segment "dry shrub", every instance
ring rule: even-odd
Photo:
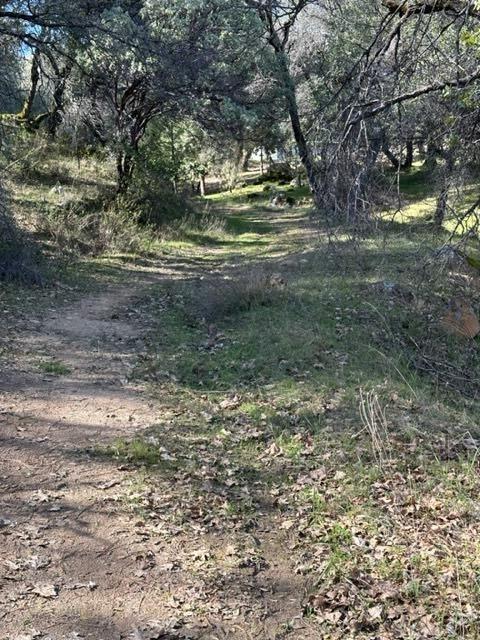
[[[369,434],[373,457],[380,468],[383,469],[385,464],[389,462],[390,458],[391,443],[390,442],[388,425],[384,408],[382,408],[378,397],[375,392],[371,391],[366,393],[360,388],[360,397],[359,410],[364,429]]]
[[[93,255],[114,251],[130,253],[144,253],[150,251],[154,237],[150,229],[139,225],[136,214],[123,208],[119,202],[104,210],[86,214],[83,202],[71,202],[62,207],[49,208],[36,219],[36,230],[54,242],[59,249],[66,252]]]
[[[209,322],[218,320],[222,318],[244,312],[256,307],[271,305],[285,298],[286,283],[280,274],[276,274],[257,268],[228,279],[218,280],[201,281],[196,293],[194,304],[194,316]]]
[[[425,330],[421,340],[410,339],[409,349],[410,353],[410,363],[413,369],[423,376],[430,378],[437,389],[452,393],[459,398],[468,398],[476,400],[480,397],[480,364],[478,356],[478,341],[466,338],[451,336],[439,327],[429,326]]]
[[[27,237],[18,228],[8,212],[6,198],[0,186],[0,281],[7,282],[18,282],[28,285],[42,285],[43,279],[38,266],[34,249],[28,241]]]
[[[200,212],[191,212],[180,219],[173,227],[181,232],[191,231],[195,231],[203,233],[221,234],[225,232],[227,224],[225,218],[207,209]]]

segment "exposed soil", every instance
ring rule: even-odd
[[[0,375],[0,461],[0,618],[1,638],[31,638],[116,640],[120,638],[279,638],[296,627],[295,638],[308,637],[301,615],[304,586],[301,578],[294,576],[288,550],[288,533],[279,530],[274,512],[267,507],[258,515],[255,532],[225,528],[213,534],[185,515],[185,528],[162,527],[161,522],[145,523],[125,501],[125,495],[134,492],[138,471],[94,453],[118,437],[132,439],[136,433],[166,420],[161,402],[150,399],[145,386],[129,381],[129,374],[144,347],[143,339],[150,329],[149,318],[141,303],[152,284],[161,283],[166,274],[160,271],[130,272],[124,282],[68,305],[53,304],[45,318],[32,317],[11,342],[12,357],[2,364]],[[179,509],[190,481],[188,473],[165,478],[159,486],[165,518]],[[60,375],[45,373],[40,363],[58,361],[66,370]],[[176,430],[175,420],[169,420],[166,429]],[[184,279],[188,268],[178,271]]]

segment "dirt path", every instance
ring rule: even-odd
[[[12,344],[15,355],[0,370],[0,637],[11,640],[92,638],[107,640],[161,638],[282,638],[286,623],[300,615],[304,583],[294,576],[287,553],[288,534],[280,531],[267,503],[253,534],[248,526],[229,531],[229,524],[212,535],[204,512],[190,489],[197,480],[189,471],[167,475],[159,481],[155,496],[146,496],[143,487],[137,491],[138,471],[93,453],[119,437],[128,439],[156,424],[165,423],[165,440],[179,437],[176,420],[167,420],[161,402],[151,400],[144,385],[131,383],[128,376],[144,348],[143,339],[151,327],[143,299],[167,274],[159,269],[148,272],[131,272],[125,282],[66,306],[57,304],[40,320],[33,318]],[[136,516],[125,496],[145,502],[155,501],[156,522]],[[167,275],[170,282],[173,277],[186,279],[194,275],[190,261]],[[209,483],[215,474],[200,470],[201,483]],[[157,289],[155,313],[161,311],[162,301]],[[170,524],[183,519],[182,527]]]
[[[142,347],[142,336],[147,326],[135,307],[139,291],[148,287],[149,279],[145,278],[86,298],[66,308],[58,308],[34,330],[23,334],[20,356],[16,361],[15,371],[4,368],[1,377],[1,495],[0,510],[1,562],[0,617],[1,637],[35,637],[36,632],[58,638],[77,633],[78,637],[113,638],[133,628],[133,612],[140,613],[144,586],[135,574],[139,546],[134,523],[126,509],[115,501],[111,490],[128,482],[130,473],[94,458],[87,452],[98,445],[104,445],[119,436],[128,437],[158,420],[160,410],[145,396],[143,387],[128,383],[128,375]],[[59,363],[69,372],[60,377],[39,371],[41,361]]]

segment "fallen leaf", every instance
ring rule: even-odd
[[[44,584],[42,585],[35,585],[32,591],[35,594],[45,598],[50,599],[58,597],[59,591],[60,589],[58,585],[52,584]]]
[[[380,605],[376,605],[368,609],[368,614],[370,621],[374,622],[377,621],[381,621],[381,617],[383,612],[383,607],[380,603]]]

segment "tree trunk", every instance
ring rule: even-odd
[[[401,162],[394,154],[391,150],[389,146],[388,141],[384,141],[382,145],[382,150],[385,155],[388,159],[396,171],[400,168],[403,170],[407,170],[411,168],[413,164],[414,152],[414,144],[412,139],[408,139],[406,143],[406,153],[405,160]]]
[[[437,150],[432,144],[428,144],[427,146],[424,164],[424,167],[427,172],[431,172],[434,171],[437,165]]]
[[[249,166],[250,162],[254,149],[250,147],[244,151],[242,165],[242,169],[245,173],[249,170]]]
[[[205,197],[206,195],[206,182],[205,178],[206,178],[205,174],[201,174],[200,179],[200,193],[201,197]]]
[[[399,164],[400,164],[398,159],[390,149],[388,142],[385,141],[383,144],[382,149],[383,152],[390,162],[395,170],[399,170]]]
[[[238,144],[235,160],[235,165],[237,172],[241,171],[243,166],[244,150],[244,144],[242,139]]]
[[[130,183],[133,174],[134,166],[134,157],[127,151],[123,150],[117,154],[117,192],[120,194],[126,192]]]
[[[276,57],[278,62],[283,88],[291,123],[293,133],[300,159],[305,169],[310,189],[316,200],[319,194],[319,189],[318,178],[312,155],[304,134],[302,124],[300,119],[296,91],[294,82],[289,70],[286,54],[283,50],[276,50]]]
[[[411,168],[413,164],[414,154],[414,144],[413,139],[408,139],[406,143],[406,155],[405,160],[402,165],[403,170],[407,170]]]
[[[24,102],[22,109],[18,115],[19,119],[24,122],[29,123],[31,119],[34,103],[37,93],[38,85],[40,78],[40,53],[38,49],[35,49],[32,59],[30,77],[30,86],[28,94]]]
[[[448,197],[455,163],[454,159],[454,155],[452,151],[448,151],[445,155],[445,159],[446,163],[444,168],[442,188],[439,195],[434,216],[434,222],[437,227],[440,228],[444,222],[448,207]]]
[[[55,139],[58,128],[63,120],[63,114],[65,110],[64,98],[65,96],[66,83],[72,67],[72,63],[67,63],[59,75],[55,80],[55,86],[53,96],[53,105],[47,123],[47,129],[50,137]]]

